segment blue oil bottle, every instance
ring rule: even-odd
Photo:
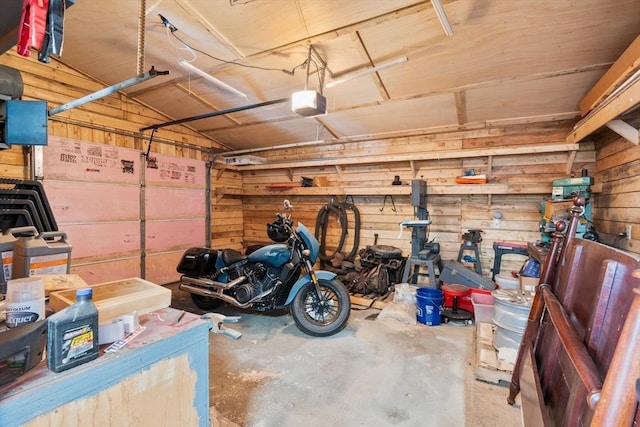
[[[76,290],[76,303],[48,317],[47,356],[47,367],[54,372],[59,372],[69,369],[97,358],[99,353],[98,324],[98,311],[92,299],[92,288],[85,288]]]

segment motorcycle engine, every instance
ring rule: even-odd
[[[278,277],[276,270],[270,271],[270,269],[265,263],[257,263],[252,266],[245,268],[245,274],[248,278],[248,282],[237,287],[235,297],[241,303],[246,303],[274,285]]]

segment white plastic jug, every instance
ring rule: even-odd
[[[6,305],[6,321],[7,327],[11,328],[21,326],[41,320],[45,319],[45,306],[44,283],[41,278],[26,277],[17,279],[8,280],[7,284]]]

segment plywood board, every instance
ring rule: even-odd
[[[52,292],[73,289],[78,289],[88,287],[88,285],[78,274],[53,274],[49,275],[35,275],[30,277],[43,279],[45,294],[47,297]]]
[[[476,359],[475,374],[477,380],[488,382],[500,385],[507,385],[510,383],[513,370],[513,364],[503,361],[498,358],[498,353],[493,344],[493,338],[495,325],[481,322],[476,324]]]
[[[93,292],[93,300],[99,311],[99,324],[109,323],[117,317],[135,312],[142,314],[168,307],[171,302],[171,290],[139,278],[127,279],[104,283],[92,286]],[[64,290],[50,293],[50,306],[57,312],[75,303],[75,290]]]
[[[149,425],[202,425],[195,404],[195,396],[197,373],[190,365],[188,355],[184,354],[178,357],[168,358],[149,367],[96,394],[66,404],[49,413],[40,416],[28,422],[27,426],[81,425],[96,426],[107,424],[116,425],[134,425],[133,420],[145,420],[140,424]],[[161,405],[148,403],[152,401],[167,403]]]

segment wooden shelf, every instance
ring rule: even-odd
[[[300,187],[285,189],[267,189],[263,187],[258,187],[251,189],[243,189],[242,196],[289,195],[302,196],[343,195],[366,196],[399,195],[411,195],[411,186],[404,185],[400,186],[391,186],[385,187],[348,187]],[[429,194],[450,195],[511,194],[549,194],[552,189],[551,183],[546,184],[463,184],[441,185],[429,185]]]
[[[358,166],[372,164],[409,162],[415,174],[417,170],[414,162],[482,157],[537,154],[546,153],[567,152],[571,153],[567,167],[570,172],[575,154],[580,148],[577,144],[565,143],[561,144],[535,145],[496,148],[490,149],[478,149],[456,150],[424,152],[406,154],[365,156],[319,159],[274,163],[269,163],[257,165],[247,165],[241,166],[220,164],[216,165],[221,168],[239,171],[256,171],[318,167],[329,167]]]

